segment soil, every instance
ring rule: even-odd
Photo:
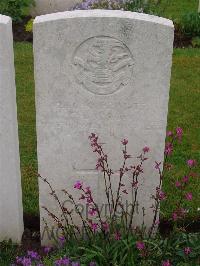
[[[30,32],[26,32],[25,30],[25,26],[27,23],[31,18],[30,15],[29,17],[25,17],[23,21],[18,23],[14,23],[13,25],[13,29],[14,41],[19,42],[27,41],[28,42],[32,42],[33,40],[33,34]],[[191,42],[191,37],[186,36],[181,33],[180,30],[179,30],[175,28],[174,47],[177,48],[184,48],[189,47],[192,45]]]
[[[26,16],[22,22],[14,23],[13,24],[13,37],[15,42],[24,42],[22,41],[32,42],[33,40],[33,36],[32,32],[27,32],[25,29],[25,27],[27,23],[31,18],[29,15],[27,18]]]
[[[194,218],[186,219],[184,223],[187,225],[183,230],[188,233],[193,233],[200,232],[200,217],[196,217]],[[173,222],[168,220],[161,220],[160,224],[159,225],[159,230],[160,234],[164,237],[168,237],[172,231],[173,229]],[[177,224],[179,225],[179,228],[181,228],[181,224]]]
[[[22,249],[25,251],[29,250],[33,250],[40,251],[41,254],[40,236],[40,220],[39,216],[24,214],[24,233],[22,239]]]
[[[182,48],[191,47],[192,45],[192,38],[184,35],[181,31],[176,28],[176,25],[175,27],[174,42],[174,48]]]

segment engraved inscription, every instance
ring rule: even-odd
[[[86,89],[95,94],[104,95],[111,94],[115,92],[129,83],[133,71],[134,61],[131,53],[127,46],[117,39],[105,36],[96,36],[88,39],[81,44],[76,50],[73,56],[73,60],[74,74],[76,78],[76,81],[80,84]]]

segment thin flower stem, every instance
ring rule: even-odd
[[[117,195],[114,209],[114,213],[112,219],[112,221],[115,217],[118,203],[119,199],[119,194],[120,192],[122,179],[124,174],[124,170],[126,163],[126,158],[124,158],[123,165],[121,169],[120,170],[120,178],[117,191]],[[125,154],[127,149],[126,146],[125,144],[125,146]]]
[[[79,216],[80,216],[82,223],[87,235],[88,235],[89,240],[90,238],[90,234],[89,236],[88,229],[86,228],[89,228],[92,233],[93,233],[89,226],[87,227],[87,225],[80,211],[79,211],[75,201],[73,197],[71,197],[73,196],[69,194],[67,190],[63,190],[63,191],[69,198],[70,199],[71,199]]]
[[[66,223],[69,228],[69,221],[66,215],[65,214],[64,208],[63,207],[57,195],[53,189],[51,185],[46,178],[44,178],[39,174],[38,173],[39,178],[48,185],[51,191],[52,197],[53,195],[56,201],[57,201],[60,208],[62,212],[66,222]]]

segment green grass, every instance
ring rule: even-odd
[[[11,242],[12,241],[6,242],[5,241],[0,243],[0,265],[2,266],[6,266],[11,265],[11,264],[13,260],[16,256],[17,254],[21,255],[19,251],[19,247],[18,247]]]
[[[186,160],[190,158],[194,158],[200,161],[200,117],[199,113],[200,107],[200,49],[175,49],[173,59],[172,75],[171,84],[169,109],[168,124],[168,129],[173,129],[180,125],[184,130],[184,139],[182,144],[178,146],[172,161],[176,166],[168,177],[164,181],[164,188],[170,195],[167,202],[162,206],[166,216],[179,196],[178,194],[174,192],[174,187],[170,184],[176,179],[182,177],[186,170]],[[32,49],[32,45],[27,43],[15,43],[15,50],[16,79],[17,89],[18,116],[19,124],[20,149],[21,157],[21,163],[23,190],[23,196],[24,212],[38,214],[38,190],[36,174],[37,169],[36,148],[35,114],[34,97],[33,64]],[[200,198],[200,184],[198,179],[194,177],[193,183],[190,188],[193,192],[194,198],[192,205],[191,215],[196,214],[199,206]],[[200,168],[198,168],[199,173]]]
[[[198,10],[198,0],[162,0],[161,3],[164,13],[163,11],[163,15],[164,17],[176,19],[181,17],[184,13]]]
[[[36,142],[35,114],[35,104],[34,87],[33,68],[33,64],[32,45],[28,43],[17,43],[15,46],[15,55],[16,75],[17,97],[18,113],[19,131],[20,151],[21,161],[22,181],[23,195],[24,211],[30,213],[38,213],[38,190],[36,174],[37,170]]]
[[[197,12],[198,8],[199,0],[146,0],[131,0],[126,7],[128,11],[132,11],[139,7],[144,7],[145,12],[154,14],[159,16],[164,17],[171,19],[175,21],[179,21],[182,16],[186,13],[191,12]],[[99,7],[97,3],[97,7],[94,8],[101,7],[99,8],[103,8],[101,4]],[[145,5],[145,2],[149,3],[147,4],[149,5]]]
[[[168,129],[172,129],[178,126],[182,127],[184,131],[184,135],[183,142],[179,145],[177,145],[173,158],[171,161],[176,166],[164,181],[164,188],[170,195],[170,197],[163,206],[163,210],[167,216],[179,196],[176,190],[174,190],[174,181],[181,178],[187,172],[186,161],[190,158],[196,159],[200,164],[200,116],[198,112],[200,108],[200,49],[175,49],[173,59],[172,73],[170,93],[168,124]],[[200,166],[196,170],[199,177],[193,178],[192,183],[188,190],[193,192],[194,200],[190,203],[191,207],[190,215],[192,216],[197,213],[197,208],[200,207],[200,185],[199,180]]]

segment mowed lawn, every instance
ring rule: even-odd
[[[197,11],[198,10],[198,6],[199,0],[161,0],[161,6],[159,7],[162,12],[161,15],[168,18],[175,19],[179,19],[184,13],[189,12]]]
[[[166,177],[164,181],[164,188],[168,194],[168,200],[161,206],[165,216],[169,215],[173,204],[177,201],[179,195],[175,189],[173,184],[176,179],[182,177],[187,170],[186,163],[186,159],[193,158],[200,162],[200,72],[200,49],[174,49],[172,73],[169,108],[168,125],[168,129],[173,129],[179,126],[183,128],[184,132],[184,140],[177,148],[172,161],[175,166],[172,170]],[[33,72],[33,64],[32,45],[28,43],[15,43],[15,50],[16,79],[17,91],[18,114],[21,162],[24,211],[28,213],[38,214],[38,188],[36,175],[37,171],[36,140],[35,117],[34,83]],[[189,213],[191,216],[199,214],[196,209],[200,206],[200,186],[199,177],[195,177],[189,189],[193,191],[194,200],[189,204],[193,207]],[[199,167],[195,171],[200,172]]]

